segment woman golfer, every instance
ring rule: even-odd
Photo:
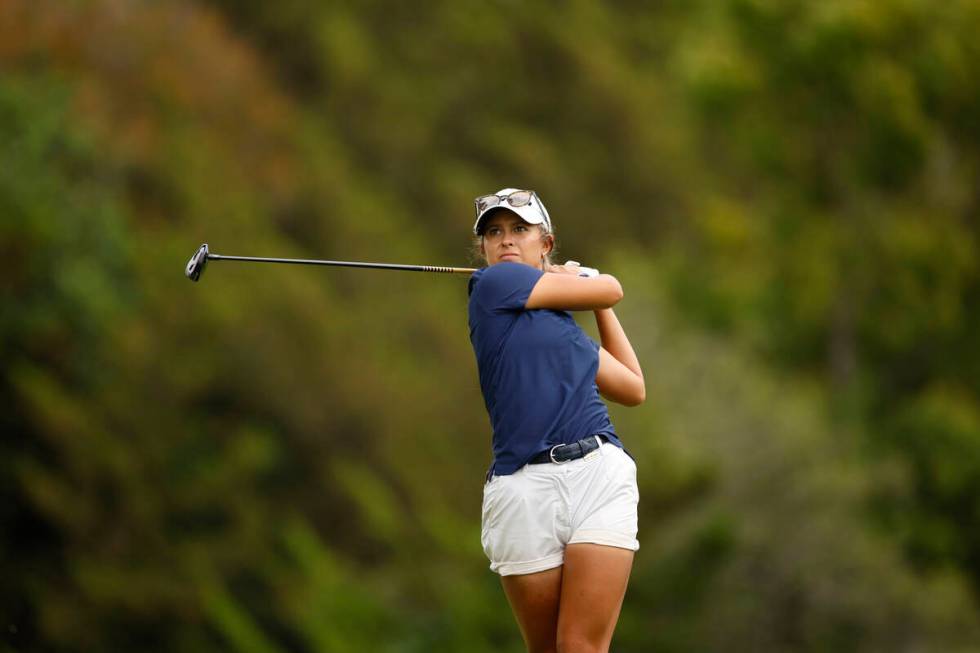
[[[635,354],[611,307],[624,296],[616,278],[574,264],[552,265],[549,258],[555,242],[549,215],[535,192],[510,188],[477,198],[474,231],[487,266],[474,273],[469,284],[469,324],[483,394],[493,430],[493,460],[485,482],[482,515],[482,543],[492,570],[498,574],[529,651],[607,651],[617,622],[638,541],[636,466],[617,436],[601,397],[631,407],[645,400],[643,376]],[[596,316],[601,346],[586,336],[567,311],[592,310]]]

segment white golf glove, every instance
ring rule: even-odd
[[[579,262],[570,260],[563,265],[566,267],[576,267],[580,270],[578,276],[587,277],[596,277],[599,275],[599,271],[597,269],[586,267],[581,266]]]

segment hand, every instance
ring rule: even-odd
[[[562,267],[568,271],[568,273],[584,277],[596,277],[600,274],[597,269],[582,266],[576,261],[568,260]]]
[[[576,264],[572,266],[572,262],[568,262],[563,265],[552,265],[547,268],[547,272],[577,276],[580,274],[581,268]]]

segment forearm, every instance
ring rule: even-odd
[[[600,339],[601,346],[617,360],[642,379],[642,372],[639,362],[627,337],[612,308],[594,310],[596,318]]]

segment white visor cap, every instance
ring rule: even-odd
[[[523,190],[515,188],[504,188],[493,194],[500,198],[500,202],[481,211],[477,203],[476,209],[477,217],[473,228],[474,234],[480,235],[482,227],[482,222],[485,216],[496,209],[506,209],[516,214],[526,222],[532,224],[543,225],[547,233],[551,233],[553,229],[549,214],[535,191],[529,191],[532,197],[527,205],[515,207],[505,200],[510,194]]]

